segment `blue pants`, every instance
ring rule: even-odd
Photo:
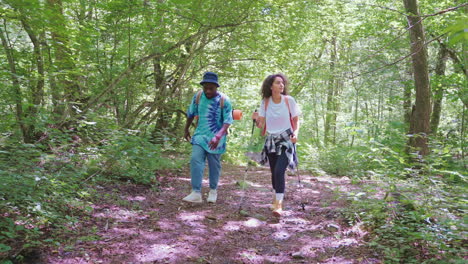
[[[222,154],[212,154],[208,152],[200,146],[193,144],[192,147],[192,154],[190,163],[191,179],[192,190],[196,192],[201,192],[203,176],[204,176],[205,162],[208,159],[209,175],[209,183],[210,189],[217,189],[218,184],[221,171],[221,163],[220,159]]]
[[[284,193],[285,189],[285,174],[289,161],[287,157],[284,148],[281,155],[277,155],[277,153],[267,153],[271,172],[272,174],[272,186],[276,193]]]

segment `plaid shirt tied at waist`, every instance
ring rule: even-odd
[[[291,142],[290,137],[293,133],[291,129],[287,129],[287,130],[281,133],[275,134],[267,134],[265,142],[261,155],[261,164],[263,165],[267,164],[268,160],[267,154],[276,153],[276,155],[280,156],[284,150],[289,161],[288,166],[290,169],[294,169],[298,166],[298,161],[296,153],[296,148],[295,144]]]

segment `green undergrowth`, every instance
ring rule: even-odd
[[[139,135],[134,131],[113,131],[101,136],[108,139],[96,141],[73,140],[72,136],[52,129],[48,133],[48,137],[34,145],[21,143],[12,138],[2,139],[0,146],[0,215],[0,263],[19,262],[25,261],[40,248],[48,246],[59,246],[63,241],[52,239],[53,234],[73,232],[81,222],[86,220],[92,210],[92,202],[97,186],[125,182],[157,188],[158,184],[156,176],[157,171],[181,168],[187,164],[187,155],[180,154],[177,149],[154,144],[148,139]]]
[[[318,169],[330,174],[347,176],[355,186],[356,190],[342,195],[349,200],[350,206],[341,210],[351,225],[358,225],[368,232],[367,236],[368,246],[381,254],[386,263],[464,263],[467,232],[466,223],[467,179],[462,163],[453,153],[451,146],[432,146],[432,153],[424,157],[418,156],[411,152],[406,155],[404,141],[379,141],[374,141],[364,146],[337,146],[322,150],[316,160]],[[433,140],[434,145],[438,142]]]
[[[392,179],[375,177],[370,181],[360,181],[358,190],[345,194],[351,205],[341,211],[352,225],[359,225],[365,230],[369,232],[367,236],[368,245],[382,254],[386,263],[460,263],[463,258],[466,235],[466,187],[455,185],[442,179],[441,175],[419,175],[409,179]]]

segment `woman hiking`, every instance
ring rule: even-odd
[[[288,166],[293,169],[297,166],[296,143],[299,131],[299,120],[300,110],[294,98],[288,95],[288,81],[284,74],[278,73],[267,77],[263,82],[261,89],[262,98],[261,105],[256,121],[258,127],[262,128],[266,138],[262,153],[262,158],[261,163],[264,164],[268,161],[270,167],[272,184],[275,193],[273,199],[273,214],[278,217],[282,215],[285,186],[285,173]]]

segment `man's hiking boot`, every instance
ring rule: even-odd
[[[216,203],[217,197],[217,190],[211,189],[210,190],[207,200],[208,203]]]
[[[184,201],[192,203],[201,203],[203,202],[201,193],[199,192],[192,191],[189,195],[183,198],[183,202]]]

